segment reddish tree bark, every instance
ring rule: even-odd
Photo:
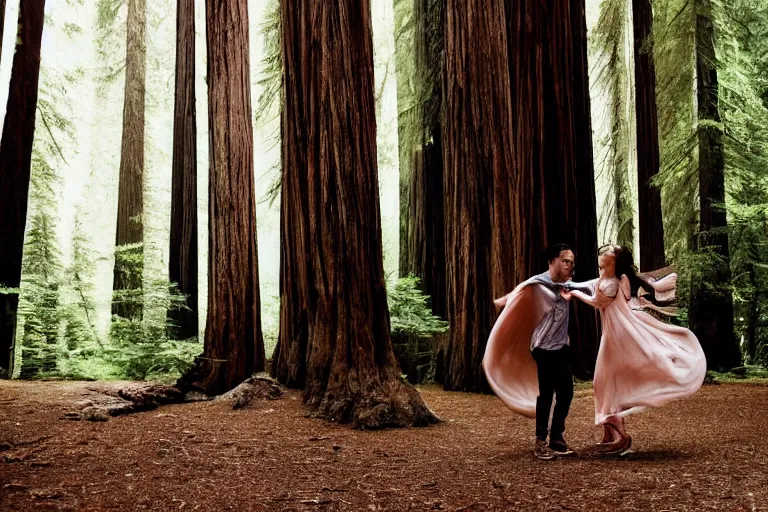
[[[598,277],[597,248],[597,224],[594,165],[589,88],[585,0],[559,0],[560,9],[570,6],[571,33],[569,42],[565,42],[562,48],[564,54],[568,55],[573,65],[571,79],[573,108],[572,115],[572,135],[562,141],[574,154],[573,166],[564,170],[571,188],[567,193],[567,203],[571,203],[570,198],[575,198],[575,210],[569,217],[570,237],[567,231],[561,237],[570,240],[575,247],[578,255],[577,281]],[[598,312],[586,304],[574,304],[569,331],[576,356],[574,369],[577,375],[588,378],[594,370],[600,336]],[[558,215],[563,214],[559,211],[554,211],[549,222],[559,225]],[[562,79],[567,83],[568,75],[563,75]]]
[[[588,87],[586,25],[584,1],[555,0],[514,2],[506,0],[510,75],[513,102],[514,124],[515,165],[518,175],[515,181],[513,226],[514,240],[525,241],[511,247],[515,265],[515,283],[547,269],[547,264],[542,255],[545,245],[561,242],[569,243],[577,253],[577,280],[586,280],[597,276],[597,230],[590,111]],[[571,341],[576,353],[575,371],[582,376],[590,375],[594,367],[599,337],[597,315],[591,307],[574,303],[570,326]]]
[[[443,196],[442,147],[439,126],[435,132],[433,141],[427,143],[414,154],[412,169],[410,195],[409,236],[410,244],[408,271],[420,277],[423,291],[430,296],[430,305],[434,314],[446,318],[446,311],[444,221]]]
[[[0,194],[0,238],[3,242],[3,249],[0,253],[0,287],[16,288],[20,286],[24,237],[25,230],[38,93],[41,41],[44,23],[45,0],[21,0],[19,6],[19,43],[13,58],[8,100],[0,146],[0,176],[2,183]],[[18,303],[18,293],[0,294],[0,368],[6,369],[8,378],[13,374],[14,345]]]
[[[265,355],[261,328],[253,164],[252,116],[249,73],[249,32],[247,0],[206,0],[207,36],[207,78],[208,82],[210,159],[209,181],[209,251],[208,314],[203,355],[196,364],[180,381],[182,387],[199,388],[209,394],[218,394],[234,387],[256,372],[264,371]]]
[[[198,335],[198,296],[197,209],[197,165],[195,87],[195,39],[194,0],[177,0],[176,84],[175,88],[174,133],[172,172],[171,221],[170,235],[169,280],[178,284],[179,291],[187,296],[186,304],[189,309],[168,310],[168,319],[176,325],[172,334],[181,340]]]
[[[143,276],[143,180],[145,161],[145,104],[146,82],[146,0],[128,0],[124,102],[120,169],[119,178],[115,262],[114,268],[112,313],[125,318],[142,318],[143,302],[141,295]]]
[[[653,15],[651,0],[632,0],[632,13],[634,32],[634,47],[637,139],[640,267],[643,271],[663,268],[665,264],[664,233],[663,229],[660,188],[651,185],[651,179],[659,172],[660,160],[658,132],[658,119],[656,99],[656,79],[653,52]]]
[[[542,254],[548,240],[547,219],[547,199],[544,188],[545,182],[544,152],[545,146],[544,101],[545,29],[545,6],[541,0],[505,0],[507,24],[510,86],[513,117],[513,143],[516,148],[514,166],[518,174],[514,188],[514,212],[512,228],[515,239],[526,242],[516,244],[511,254],[514,260],[515,282],[521,282],[540,270],[542,265]]]
[[[373,86],[373,55],[369,1],[345,0],[318,3],[313,0],[286,0],[281,3],[285,95],[282,116],[282,144],[283,174],[281,194],[281,325],[272,371],[282,383],[305,387],[304,400],[315,415],[362,428],[431,424],[437,420],[415,389],[401,380],[392,347],[383,268],[378,181],[376,163],[376,131]]]
[[[514,263],[510,255],[513,250],[512,223],[512,186],[514,181],[511,102],[504,3],[500,0],[490,2],[449,0],[446,7],[445,40],[445,116],[443,132],[444,194],[447,300],[447,315],[451,326],[446,357],[445,389],[479,391],[488,389],[481,365],[486,343],[496,314],[493,299],[509,291],[514,284]]]

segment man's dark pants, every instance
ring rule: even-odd
[[[565,429],[565,422],[573,396],[573,381],[572,358],[570,347],[566,347],[556,350],[545,350],[537,348],[532,351],[533,357],[537,364],[539,388],[539,394],[536,405],[536,437],[540,440],[546,440],[549,429],[548,428],[549,418],[554,395],[556,398],[554,412],[552,416],[551,433],[550,439],[561,440]]]

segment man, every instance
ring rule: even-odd
[[[565,422],[573,396],[573,375],[568,333],[569,303],[560,295],[559,291],[574,273],[575,256],[571,248],[565,244],[556,244],[546,249],[545,254],[549,266],[548,271],[534,277],[533,282],[550,288],[554,293],[553,306],[539,323],[533,332],[530,345],[532,356],[537,366],[539,394],[536,401],[536,442],[534,452],[538,458],[546,460],[551,459],[558,455],[569,455],[574,453],[564,439]],[[555,405],[550,429],[549,420],[554,397]],[[547,435],[550,441],[547,446]]]
[[[558,243],[547,248],[544,253],[549,266],[548,270],[527,280],[506,296],[495,301],[497,305],[504,308],[489,337],[483,364],[491,389],[514,411],[536,419],[536,437],[534,453],[538,458],[545,460],[574,453],[564,438],[565,422],[573,396],[572,358],[568,336],[569,304],[559,293],[561,289],[583,288],[591,292],[590,283],[576,284],[570,281],[575,265],[575,252],[566,244]],[[554,400],[555,405],[550,428],[549,419]]]

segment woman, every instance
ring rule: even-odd
[[[702,385],[706,371],[705,356],[695,335],[688,329],[659,321],[643,310],[648,309],[670,314],[665,302],[674,297],[677,275],[672,274],[654,282],[643,280],[635,271],[631,252],[626,248],[612,245],[602,248],[599,256],[600,276],[595,284],[595,294],[591,296],[577,290],[560,292],[567,301],[574,297],[600,310],[603,332],[597,358],[594,380],[596,423],[604,426],[604,440],[597,446],[604,452],[626,454],[630,449],[632,440],[624,428],[623,417],[648,407],[657,407],[672,400],[690,396]]]

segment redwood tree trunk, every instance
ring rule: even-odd
[[[447,300],[447,313],[450,329],[446,360],[445,388],[451,390],[481,391],[488,388],[481,365],[487,339],[496,315],[493,299],[509,291],[514,284],[512,221],[512,187],[514,179],[511,102],[504,4],[503,0],[484,2],[477,0],[447,0],[445,29],[445,117],[443,133],[444,193]]]
[[[547,199],[545,195],[545,177],[544,156],[545,144],[544,101],[544,79],[546,26],[545,22],[546,10],[541,0],[506,0],[510,88],[512,100],[513,122],[513,143],[516,148],[514,164],[519,176],[515,183],[513,229],[515,239],[527,242],[515,244],[510,256],[514,258],[515,283],[519,283],[542,269],[542,254],[548,240],[547,219]]]
[[[112,313],[125,318],[142,318],[143,245],[143,177],[145,161],[145,110],[146,66],[146,0],[128,0],[124,102],[118,199],[115,263],[114,269]]]
[[[577,281],[586,280],[598,277],[597,246],[597,224],[594,165],[589,87],[585,0],[558,0],[557,4],[563,9],[570,5],[571,36],[561,49],[572,61],[573,68],[571,81],[573,126],[571,136],[562,140],[561,144],[574,153],[574,166],[563,170],[571,187],[567,194],[569,204],[571,197],[575,198],[575,211],[569,216],[570,236],[566,234],[563,238],[572,240],[578,255]],[[592,375],[596,359],[600,336],[598,312],[590,306],[577,301],[573,306],[569,332],[576,356],[574,372],[584,378]],[[559,223],[557,215],[562,213],[555,211],[549,219],[550,225]],[[562,77],[568,84],[568,74]]]
[[[195,337],[198,333],[198,296],[197,211],[197,164],[195,90],[195,39],[194,0],[177,0],[176,86],[175,94],[171,213],[169,280],[178,284],[179,291],[187,296],[186,306],[190,309],[169,310],[167,318],[177,326],[172,334],[179,339]]]
[[[286,0],[281,3],[285,96],[282,116],[283,166],[281,217],[281,324],[273,372],[281,381],[294,385],[305,384],[304,401],[317,416],[366,428],[430,424],[437,420],[415,389],[400,379],[399,368],[392,349],[382,256],[379,193],[376,160],[376,131],[373,85],[373,55],[369,1],[365,0],[340,0],[336,2],[317,2],[313,0]]]
[[[418,149],[413,156],[411,183],[409,195],[408,236],[409,245],[407,271],[421,277],[423,291],[431,297],[431,305],[433,313],[445,318],[445,262],[443,216],[443,175],[441,122],[442,94],[443,8],[442,2],[438,0],[414,0],[413,6],[414,38],[414,56],[416,72],[414,79],[418,104],[416,109],[420,140]]]
[[[247,0],[206,0],[207,37],[207,73],[209,108],[210,171],[209,179],[209,250],[208,315],[205,334],[204,354],[181,380],[181,384],[198,388],[212,395],[231,389],[254,373],[264,370],[265,356],[261,327],[253,163],[252,115],[249,73],[249,44]]]
[[[19,43],[13,58],[8,100],[0,146],[0,178],[2,182],[0,193],[0,236],[4,247],[0,252],[0,287],[16,288],[20,287],[24,237],[25,230],[38,90],[41,41],[44,23],[45,0],[21,0],[19,5],[18,32]],[[0,294],[0,368],[6,369],[8,378],[12,375],[14,341],[19,297],[17,293]]]
[[[588,90],[586,24],[583,0],[572,2],[567,0],[525,1],[514,2],[507,0],[507,20],[509,35],[510,77],[515,116],[514,130],[515,162],[519,175],[515,182],[514,228],[515,240],[526,241],[515,245],[512,252],[515,263],[515,283],[546,270],[547,264],[542,255],[545,245],[562,242],[572,245],[577,253],[577,280],[586,280],[597,276],[597,233],[590,111]],[[599,337],[597,315],[592,308],[583,304],[574,304],[570,324],[571,343],[576,353],[575,370],[581,376],[589,376],[594,368]]]
[[[315,321],[312,300],[314,281],[310,251],[319,249],[313,247],[310,232],[309,197],[316,192],[309,190],[310,160],[314,166],[319,155],[310,153],[317,143],[316,126],[310,126],[307,122],[317,114],[311,111],[319,94],[319,67],[311,66],[308,60],[312,51],[304,25],[309,20],[310,8],[295,2],[280,1],[283,67],[283,103],[281,113],[281,159],[282,163],[280,229],[280,304],[278,341],[272,358],[271,375],[286,386],[303,389],[307,380],[307,359],[312,325]]]
[[[444,4],[442,0],[413,0],[413,21],[414,27],[413,56],[416,71],[413,77],[416,92],[415,121],[418,125],[418,149],[413,153],[405,219],[407,227],[404,274],[413,273],[421,279],[421,288],[430,298],[430,306],[433,314],[447,319],[446,300],[446,290],[443,173],[443,155],[441,121],[443,101],[442,87],[444,38]],[[445,357],[447,336],[436,336],[435,341],[435,380],[443,384],[446,367]]]
[[[710,369],[729,369],[741,365],[741,355],[737,339],[734,332],[733,300],[730,288],[730,257],[725,204],[725,174],[721,122],[719,111],[719,100],[711,0],[696,0],[694,7],[696,14],[695,38],[697,69],[697,81],[700,213],[698,250],[708,249],[714,251],[721,259],[714,272],[693,284],[689,312],[689,320],[691,328],[701,343]]]
[[[446,318],[445,263],[445,253],[443,215],[442,148],[439,127],[435,131],[432,141],[427,143],[414,154],[409,196],[409,235],[410,245],[408,265],[408,271],[420,277],[424,293],[430,296],[430,303],[433,314]]]
[[[634,56],[635,68],[638,184],[640,263],[640,270],[647,271],[662,268],[665,264],[664,233],[663,229],[660,188],[651,185],[651,179],[659,172],[660,158],[659,153],[658,120],[656,98],[656,81],[653,52],[653,16],[651,0],[632,0],[632,13],[634,32]]]

